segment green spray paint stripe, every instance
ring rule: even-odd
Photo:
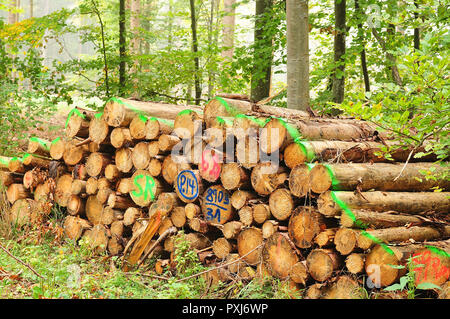
[[[145,123],[149,120],[155,121],[156,120],[161,122],[171,127],[173,127],[173,124],[169,121],[162,119],[154,117],[152,117],[148,118],[146,114],[142,111],[137,109],[131,105],[115,97],[111,97],[107,102],[113,101],[123,105],[127,107],[136,113],[143,122]]]
[[[232,126],[233,122],[233,121],[227,118],[219,117],[220,116],[216,117],[217,120],[220,124],[225,125],[223,124],[230,126]]]
[[[43,146],[45,150],[49,151],[50,149],[50,147],[49,147],[47,142],[39,138],[35,137],[31,137],[29,140],[33,142],[37,142],[38,143],[42,146]]]
[[[450,254],[449,254],[445,251],[434,246],[426,245],[425,246],[426,248],[435,253],[445,257],[448,258],[450,258]]]
[[[98,113],[97,113],[93,116],[97,119],[100,119],[102,117],[103,113],[104,112],[100,112]]]
[[[0,163],[7,166],[11,160],[12,159],[8,160],[4,159],[5,158],[0,157]]]
[[[257,118],[253,116],[251,116],[244,114],[239,114],[234,117],[236,118],[244,118],[249,120],[257,124],[258,126],[263,127],[270,121],[270,118],[265,119],[267,120],[262,120]]]
[[[339,190],[339,182],[336,178],[332,168],[329,164],[324,164],[324,166],[330,177],[331,181],[331,189],[334,190]]]
[[[212,99],[215,100],[219,101],[219,103],[225,107],[228,113],[230,113],[231,116],[235,116],[239,114],[242,114],[242,112],[236,108],[233,107],[229,105],[228,104],[223,98],[217,96]]]
[[[83,114],[76,108],[75,108],[73,109],[69,112],[65,125],[65,128],[67,128],[70,118],[75,114],[83,119],[87,118]]]
[[[299,145],[299,146],[306,157],[308,162],[312,161],[315,157],[315,154],[309,144],[304,144],[304,140],[301,134],[298,130],[298,129],[291,125],[284,119],[280,117],[271,117],[271,119],[276,119],[284,126],[288,133],[296,144]]]
[[[352,220],[358,228],[365,228],[363,224],[360,220],[357,220],[355,216],[351,210],[345,202],[339,199],[334,191],[331,191],[331,196],[334,201]],[[380,240],[364,230],[363,231],[362,229],[361,234],[367,237],[384,248],[389,254],[394,255],[394,252],[385,244]]]
[[[55,138],[51,143],[52,145],[58,142],[61,138],[59,137]]]

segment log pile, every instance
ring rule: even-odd
[[[85,239],[94,251],[123,256],[124,269],[141,265],[148,256],[157,256],[155,271],[160,274],[175,265],[175,245],[181,229],[201,260],[220,267],[206,274],[213,281],[246,280],[267,275],[290,281],[293,287],[304,290],[306,298],[360,298],[362,286],[383,288],[399,281],[405,271],[394,265],[405,265],[409,257],[415,256],[413,263],[425,265],[416,269],[416,283],[428,282],[440,286],[448,285],[450,271],[450,227],[447,220],[450,207],[450,180],[440,177],[447,168],[431,163],[436,159],[433,153],[405,165],[412,150],[396,149],[389,158],[380,155],[382,148],[395,146],[389,135],[369,123],[349,118],[339,119],[309,117],[307,113],[251,103],[247,101],[217,97],[203,107],[173,105],[112,98],[100,113],[77,108],[69,114],[64,135],[52,141],[31,138],[27,154],[20,158],[0,158],[0,178],[12,207],[7,219],[18,225],[42,222],[55,204],[65,209],[64,231],[67,237],[76,241]]]

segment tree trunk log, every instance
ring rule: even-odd
[[[294,208],[294,201],[288,189],[280,188],[271,193],[269,197],[269,206],[272,216],[281,221],[286,220],[291,216],[292,211]]]
[[[395,211],[400,213],[415,214],[429,211],[433,211],[437,213],[444,213],[450,211],[450,192],[383,192],[379,191],[369,192],[364,192],[356,194],[352,192],[338,192],[327,192],[320,195],[317,201],[319,212],[329,217],[341,215],[343,210],[333,198],[333,196],[346,205],[349,209],[365,209],[375,211]]]
[[[262,251],[262,258],[265,266],[271,275],[275,277],[280,279],[284,279],[288,277],[292,267],[299,262],[299,259],[295,252],[288,241],[285,236],[278,232],[277,232],[267,239],[267,240]]]
[[[273,170],[270,163],[261,163],[256,166],[252,171],[251,176],[251,183],[254,189],[259,195],[266,196],[270,194],[275,191],[278,187],[285,183],[288,177],[288,174],[285,168],[281,166],[278,167],[278,170]]]
[[[258,248],[263,242],[263,238],[261,230],[257,228],[247,228],[240,232],[237,239],[237,244],[239,256],[243,257],[243,259],[247,264],[252,265],[256,265],[261,261],[261,257],[262,247]]]
[[[330,278],[335,270],[337,270],[340,265],[340,261],[339,257],[333,250],[323,249],[313,249],[308,255],[307,260],[307,267],[312,278],[313,278],[317,281],[322,282]]]
[[[303,207],[299,206],[301,207],[296,208],[293,213],[289,220],[288,229],[289,235],[292,240],[297,247],[302,248],[307,248],[311,247],[314,242],[314,238],[319,234],[321,230],[321,226],[324,222],[322,216],[312,207]]]
[[[322,193],[328,190],[354,190],[357,188],[361,191],[366,191],[371,189],[383,191],[430,191],[433,187],[438,187],[446,191],[450,190],[450,180],[443,178],[443,173],[449,168],[429,163],[410,163],[405,166],[403,163],[395,164],[387,164],[383,163],[371,164],[364,164],[346,163],[344,164],[320,164],[316,165],[311,169],[310,176],[310,180],[311,190],[316,193]],[[426,175],[420,172],[429,172],[437,178],[426,178]]]

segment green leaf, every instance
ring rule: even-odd
[[[426,283],[422,283],[418,285],[417,284],[417,289],[426,290],[433,289],[437,289],[441,290],[442,288],[432,283],[424,282]]]

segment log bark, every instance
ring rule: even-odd
[[[302,139],[309,140],[333,140],[346,141],[363,140],[371,138],[379,134],[375,127],[363,121],[356,121],[342,120],[338,122],[317,119],[305,120],[286,121],[274,118],[266,123],[264,128],[261,132],[260,137],[260,145],[262,151],[269,154],[279,150],[283,151],[288,145],[292,143],[297,136],[293,135],[288,131],[287,126],[289,126],[293,129],[300,135]]]
[[[335,201],[332,197],[332,194],[340,201],[352,210],[355,209],[365,209],[375,211],[395,211],[400,213],[415,214],[431,211],[438,213],[444,213],[450,211],[450,192],[383,192],[379,191],[369,192],[364,192],[356,194],[352,192],[338,191],[336,192],[327,192],[320,195],[317,201],[319,212],[329,217],[341,215],[343,209]]]
[[[272,276],[281,279],[285,279],[289,276],[291,269],[295,264],[299,262],[299,259],[295,252],[288,241],[285,236],[278,232],[277,232],[267,239],[267,240],[262,251],[262,259],[266,268]]]
[[[448,191],[450,188],[450,181],[444,177],[444,172],[448,170],[448,167],[427,163],[410,163],[405,166],[403,163],[395,164],[380,163],[372,164],[366,164],[346,163],[344,164],[320,164],[316,165],[311,169],[310,176],[310,180],[311,190],[316,193],[322,193],[328,190],[354,190],[357,188],[361,191],[365,191],[373,189],[383,191],[429,191],[436,187]],[[426,178],[426,171],[436,178]]]
[[[386,144],[390,154],[389,158],[384,157],[382,150],[385,146],[381,143],[366,141],[361,142],[345,141],[298,141],[295,143],[291,143],[284,151],[284,158],[287,159],[290,166],[315,160],[322,162],[353,162],[357,163],[370,162],[406,162],[412,149],[404,148],[399,147],[398,143],[387,141]],[[436,155],[432,154],[416,159],[412,156],[409,162],[429,162],[436,161]],[[424,147],[419,147],[412,155],[425,151]],[[290,159],[293,159],[291,163]]]
[[[436,240],[445,239],[450,237],[450,226],[436,227],[429,227],[413,226],[411,227],[396,227],[366,231],[370,236],[375,238],[379,241],[386,243],[391,243],[406,242],[412,240],[419,242]],[[364,234],[360,234],[357,238],[357,244],[359,248],[366,250],[372,247],[376,244],[371,238]]]
[[[218,117],[235,117],[240,114],[262,116],[267,116],[297,118],[309,118],[309,114],[306,112],[285,108],[281,109],[277,107],[266,105],[258,105],[247,101],[234,99],[222,98],[214,98],[205,105],[204,112],[204,119],[208,127],[209,120]]]
[[[32,154],[36,154],[41,156],[50,157],[50,150],[51,142],[47,140],[39,138],[33,137],[29,139],[28,144],[27,153]]]
[[[15,183],[19,183],[23,181],[24,183],[24,185],[27,189],[27,185],[25,183],[25,174],[24,176],[17,174],[12,173],[7,171],[0,171],[0,186],[7,187]],[[29,179],[28,177],[27,181]],[[34,176],[33,179],[34,181]]]
[[[126,210],[127,208],[135,206],[134,202],[128,197],[118,195],[114,193],[110,193],[107,199],[107,205],[112,208],[115,209],[122,210]]]
[[[108,124],[113,127],[117,127],[121,126],[124,127],[129,125],[137,113],[135,110],[144,114],[149,117],[154,117],[164,119],[169,119],[174,120],[178,113],[188,108],[193,110],[202,111],[202,107],[196,106],[185,106],[161,103],[147,102],[133,100],[120,98],[119,100],[127,104],[123,104],[115,101],[110,101],[105,105],[104,114],[103,116]]]
[[[405,226],[409,224],[420,224],[424,221],[418,217],[404,214],[399,214],[395,212],[377,212],[366,210],[359,210],[353,209],[352,212],[353,215],[351,216],[347,214],[341,214],[340,222],[343,227],[352,228],[356,228],[362,225],[366,227],[378,229],[379,228],[388,228],[392,227]]]

